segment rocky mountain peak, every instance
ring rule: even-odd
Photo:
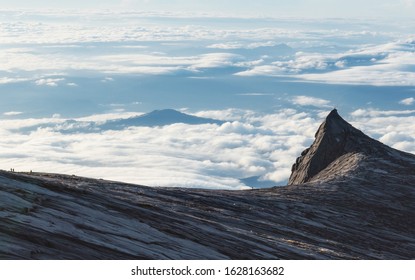
[[[350,159],[357,154],[364,155],[371,154],[390,148],[369,137],[359,130],[355,128],[341,117],[338,113],[336,109],[333,109],[320,126],[315,135],[315,141],[308,149],[304,150],[298,158],[292,168],[292,173],[289,180],[289,185],[293,185],[306,183],[312,181],[315,176],[335,162],[337,163],[337,169],[331,170],[332,173],[352,167],[354,161]]]

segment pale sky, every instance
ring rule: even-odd
[[[203,0],[199,1],[193,0],[88,0],[90,1],[79,0],[45,1],[21,0],[0,0],[0,9],[45,9],[50,8],[67,9],[134,9],[144,11],[192,12],[209,13],[230,15],[269,16],[312,17],[368,17],[372,18],[381,17],[394,18],[392,19],[410,18],[415,15],[415,0],[350,0],[346,1],[342,0],[291,0],[287,1],[277,0],[258,0],[254,1],[250,0]]]

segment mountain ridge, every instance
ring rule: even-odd
[[[43,127],[50,127],[55,130],[64,133],[82,132],[86,133],[91,132],[93,133],[102,130],[121,130],[130,127],[150,127],[165,126],[179,123],[192,125],[207,124],[212,124],[223,125],[226,121],[209,118],[198,117],[198,116],[188,114],[172,109],[163,109],[159,110],[154,110],[148,113],[138,115],[127,118],[121,118],[109,120],[102,123],[91,121],[81,121],[70,119],[60,123],[42,123],[38,125],[25,127],[21,130],[27,133]]]
[[[162,126],[169,125],[177,123],[181,123],[194,125],[199,124],[216,124],[220,125],[224,123],[224,121],[217,120],[208,118],[204,118],[191,115],[183,113],[179,111],[172,109],[164,109],[160,110],[155,110],[151,112],[141,115],[125,119],[115,120],[109,121],[99,127],[103,129],[121,129],[130,126]]]

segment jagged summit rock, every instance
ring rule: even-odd
[[[315,141],[309,148],[303,151],[296,161],[292,168],[292,173],[289,179],[289,185],[296,185],[311,182],[317,180],[327,180],[342,174],[345,174],[356,168],[361,160],[369,156],[374,157],[407,157],[411,155],[393,149],[366,135],[361,131],[355,128],[341,117],[338,113],[336,109],[333,109],[326,118],[326,119],[320,126],[315,135]]]

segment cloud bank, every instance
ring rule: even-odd
[[[235,109],[214,111],[201,111],[193,113],[198,116],[226,120],[222,125],[211,124],[197,125],[176,124],[159,127],[131,127],[116,131],[112,130],[63,133],[61,125],[65,120],[58,117],[47,119],[6,119],[0,121],[0,168],[7,170],[13,168],[17,171],[30,171],[55,172],[130,182],[153,186],[234,189],[248,188],[239,179],[258,176],[263,180],[273,181],[275,185],[285,184],[291,172],[291,166],[299,154],[313,142],[315,132],[329,110],[316,109],[304,111],[293,109],[282,109],[269,114],[262,114],[247,110]],[[415,111],[383,111],[372,109],[359,109],[344,118],[352,120],[353,125],[386,144],[405,151],[415,153]],[[93,121],[102,123],[108,120],[131,116],[134,112],[130,113],[98,115],[77,119],[79,121]],[[26,126],[38,126],[35,130],[25,131]]]
[[[399,103],[403,105],[409,106],[415,104],[415,98],[411,97],[410,98],[406,98],[400,101]]]
[[[4,169],[13,168],[20,171],[41,171],[65,173],[124,181],[154,186],[194,187],[239,189],[247,187],[239,179],[255,176],[259,176],[264,180],[271,180],[276,184],[284,182],[289,175],[291,165],[297,155],[309,144],[316,126],[316,120],[310,117],[303,118],[294,110],[281,110],[274,114],[262,115],[250,111],[233,110],[196,112],[196,115],[224,119],[233,119],[221,125],[210,124],[198,125],[175,124],[161,127],[132,127],[119,131],[111,131],[62,133],[58,129],[65,120],[56,118],[50,119],[1,120],[0,167]],[[92,116],[84,119],[102,121],[115,116]],[[27,132],[24,127],[37,125],[37,130]],[[293,134],[293,130],[302,134]]]
[[[390,86],[415,86],[415,70],[414,38],[411,32],[414,26],[411,22],[402,27],[389,26],[389,31],[383,31],[384,27],[381,22],[362,22],[357,20],[352,24],[339,20],[324,20],[290,19],[282,20],[257,18],[254,25],[251,18],[222,18],[221,23],[216,23],[214,18],[185,17],[171,14],[150,14],[142,12],[119,12],[101,11],[61,13],[57,12],[0,12],[4,19],[0,24],[0,42],[2,46],[0,72],[6,73],[0,78],[0,84],[34,81],[38,84],[52,86],[60,85],[55,81],[47,82],[47,76],[57,72],[69,75],[79,72],[98,73],[104,76],[109,74],[163,75],[170,74],[199,75],[216,73],[223,74],[223,69],[229,69],[227,73],[242,77],[263,76],[287,77],[295,80],[321,83]]]

